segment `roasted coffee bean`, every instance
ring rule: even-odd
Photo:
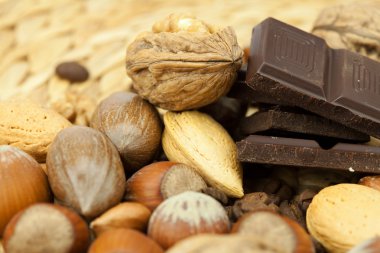
[[[63,62],[58,65],[55,70],[56,73],[60,78],[65,79],[71,82],[82,82],[86,81],[89,77],[89,73],[87,69],[83,66],[80,64],[76,62]]]

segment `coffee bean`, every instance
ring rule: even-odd
[[[58,76],[63,79],[65,79],[71,82],[83,82],[87,80],[89,76],[89,72],[88,71],[85,67],[80,64],[76,62],[63,62],[57,66],[55,71]]]

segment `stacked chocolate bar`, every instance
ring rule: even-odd
[[[344,50],[330,49],[323,39],[271,18],[270,17],[254,28],[245,80],[237,82],[230,95],[258,105],[260,111],[243,119],[239,125],[239,134],[244,137],[237,143],[240,161],[252,163],[346,170],[363,172],[380,173],[380,147],[366,145],[371,136],[380,138],[380,63],[358,54]]]

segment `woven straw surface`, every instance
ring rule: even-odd
[[[252,27],[268,16],[274,17],[306,30],[310,29],[319,12],[325,7],[332,5],[353,2],[349,0],[265,0],[178,0],[174,1],[154,0],[135,1],[121,0],[90,0],[86,1],[72,0],[0,0],[0,100],[8,98],[28,98],[54,109],[77,124],[87,124],[95,106],[102,99],[115,91],[129,89],[131,83],[125,74],[124,61],[126,46],[139,32],[150,29],[154,22],[174,12],[192,13],[210,23],[222,26],[230,25],[235,29],[241,47],[248,47]],[[90,70],[90,79],[84,83],[72,85],[56,76],[54,70],[59,62],[77,60]]]

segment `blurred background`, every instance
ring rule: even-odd
[[[329,6],[354,2],[350,0],[265,0],[145,0],[141,1],[127,0],[24,0],[0,0],[0,99],[13,98],[30,99],[56,110],[75,123],[86,125],[96,104],[102,99],[115,91],[129,89],[132,81],[125,75],[124,58],[127,45],[142,31],[150,30],[154,22],[164,18],[172,13],[191,13],[211,24],[222,26],[231,26],[235,29],[240,46],[244,48],[249,46],[251,31],[256,24],[269,16],[274,17],[309,32],[321,10]],[[55,66],[64,61],[78,61],[90,71],[90,78],[85,82],[73,85],[55,76]]]

